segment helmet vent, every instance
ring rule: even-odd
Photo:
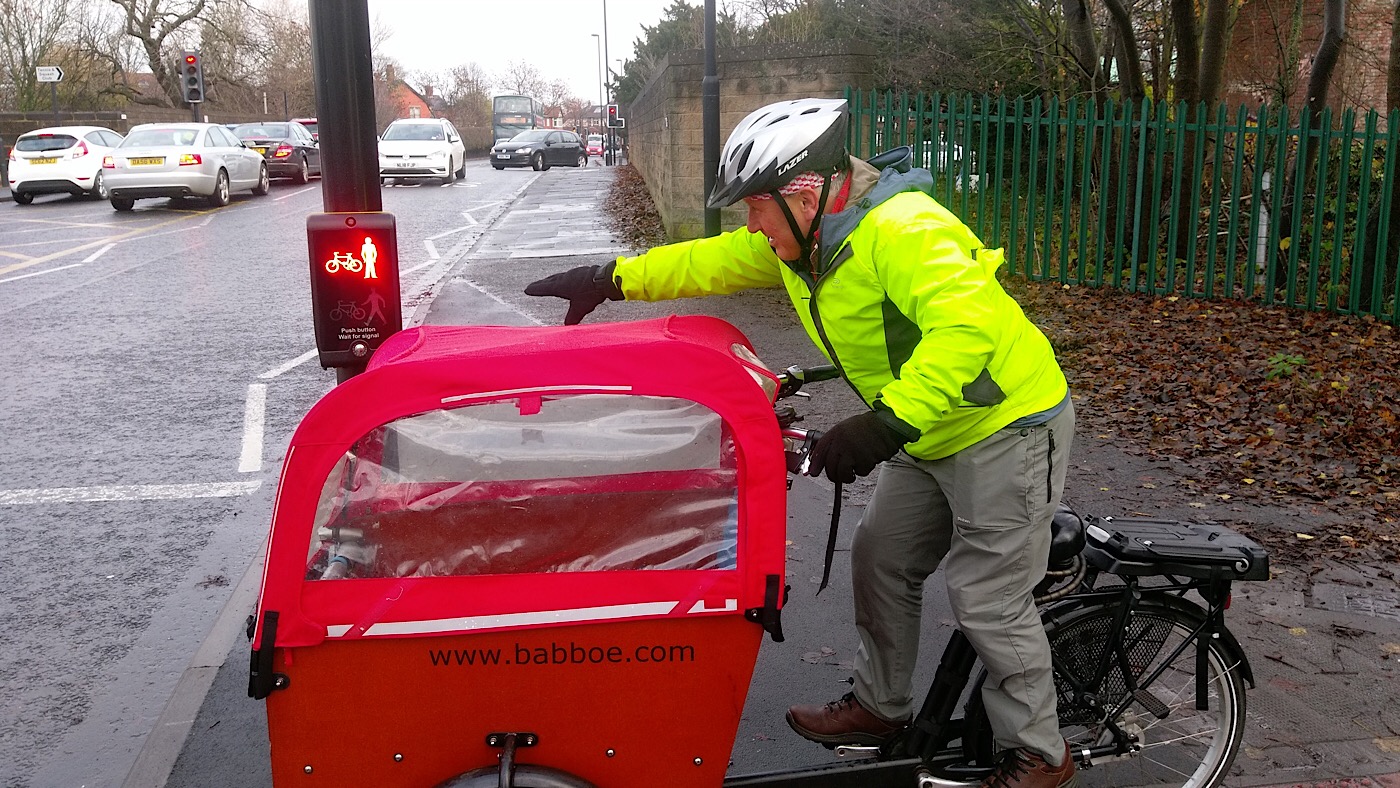
[[[812,107],[801,112],[800,115],[808,115],[822,111],[820,107]]]
[[[766,125],[770,126],[781,122],[788,119],[790,116],[785,114],[771,120]]]
[[[739,171],[743,171],[753,147],[752,141],[743,147],[737,167]]]

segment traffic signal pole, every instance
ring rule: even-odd
[[[309,0],[309,16],[321,156],[323,210],[328,213],[380,212],[383,208],[380,189],[369,14],[366,0]],[[338,384],[363,371],[369,354],[356,352],[357,363],[335,366]],[[386,266],[385,277],[392,276],[390,298],[398,300],[397,265]],[[401,329],[395,308],[378,340]],[[328,319],[323,308],[313,314],[318,322]],[[397,249],[385,249],[386,256],[397,257]],[[313,261],[313,275],[321,272],[317,261]]]
[[[374,110],[373,73],[367,0],[309,0],[309,15],[322,168],[323,207],[326,212],[381,211],[382,207],[378,170],[377,125]]]

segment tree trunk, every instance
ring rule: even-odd
[[[1305,103],[1299,121],[1310,120],[1309,126],[1319,118],[1322,108],[1326,105],[1331,77],[1341,53],[1345,36],[1345,12],[1346,0],[1324,0],[1324,26],[1322,38],[1310,73]],[[1303,156],[1294,158],[1294,165],[1290,175],[1283,207],[1281,238],[1292,238],[1294,229],[1291,224],[1295,204],[1308,185],[1308,176],[1317,157],[1316,145],[1309,144]],[[1276,283],[1282,283],[1287,274],[1288,264],[1285,255],[1280,254],[1274,269]]]
[[[1230,0],[1207,0],[1202,39],[1202,51],[1200,67],[1199,100],[1205,103],[1211,109],[1219,99],[1219,95],[1227,53],[1232,31],[1232,23],[1229,12]]]
[[[1077,66],[1077,77],[1086,92],[1097,97],[1105,82],[1098,70],[1099,57],[1097,44],[1094,37],[1093,24],[1086,0],[1062,0],[1063,11],[1069,34],[1070,48]]]
[[[1391,28],[1392,32],[1389,49],[1389,58],[1387,74],[1387,109],[1389,113],[1400,109],[1400,0],[1395,0]]]
[[[1187,124],[1198,122],[1198,103],[1201,98],[1201,71],[1200,38],[1193,0],[1171,0],[1172,25],[1176,40],[1175,49],[1177,54],[1174,103],[1179,107],[1184,102]],[[1191,187],[1197,174],[1186,164],[1194,157],[1195,133],[1186,131],[1182,143],[1183,157],[1179,160],[1172,154],[1167,155],[1175,174],[1175,182],[1177,233],[1176,238],[1169,239],[1171,260],[1184,260],[1195,253],[1195,240],[1191,230]],[[1165,283],[1168,293],[1175,288],[1175,282],[1169,281]],[[1155,242],[1149,250],[1151,254],[1156,254]],[[1154,227],[1153,241],[1157,237]]]
[[[1142,103],[1147,96],[1138,43],[1130,14],[1121,0],[1104,0],[1116,33],[1115,52],[1119,69],[1121,99],[1130,102],[1136,117],[1140,112]],[[1106,174],[1103,188],[1109,189],[1107,227],[1117,227],[1117,190],[1120,177],[1120,156],[1110,156],[1110,171]],[[1148,224],[1150,210],[1133,217],[1129,207],[1129,229],[1124,240],[1125,249],[1133,248],[1133,237],[1151,238],[1151,228]],[[1134,132],[1129,128],[1121,142],[1123,150],[1134,151],[1140,145],[1152,145],[1152,140],[1146,130]],[[1126,187],[1129,206],[1133,205],[1132,198],[1138,187],[1138,169],[1129,163]],[[1124,260],[1122,267],[1131,267],[1131,260]]]

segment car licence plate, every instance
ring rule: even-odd
[[[504,153],[502,154],[497,154],[497,159],[510,159],[512,154]]]
[[[261,155],[265,154],[267,148],[263,147],[254,146],[250,149]]]
[[[128,163],[133,166],[139,166],[160,165],[164,163],[164,157],[142,157],[140,158],[132,158],[128,160]]]
[[[396,163],[396,167],[401,168],[410,168],[415,166],[414,162],[402,161]]]
[[[38,158],[30,159],[28,163],[35,164],[56,164],[59,159],[52,157],[45,158]]]

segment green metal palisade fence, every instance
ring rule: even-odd
[[[1311,119],[1266,106],[1253,113],[1200,106],[1193,121],[1185,105],[1020,98],[847,90],[853,115],[849,145],[862,158],[903,144],[914,147],[915,164],[935,173],[935,197],[960,216],[990,247],[1004,247],[1010,273],[1032,279],[1201,298],[1235,298],[1352,315],[1369,314],[1400,325],[1400,256],[1386,251],[1400,246],[1400,226],[1390,227],[1400,173],[1400,109],[1385,119],[1373,110],[1360,117],[1349,108],[1335,121],[1329,108]],[[1313,153],[1296,200],[1287,197],[1296,159]]]

